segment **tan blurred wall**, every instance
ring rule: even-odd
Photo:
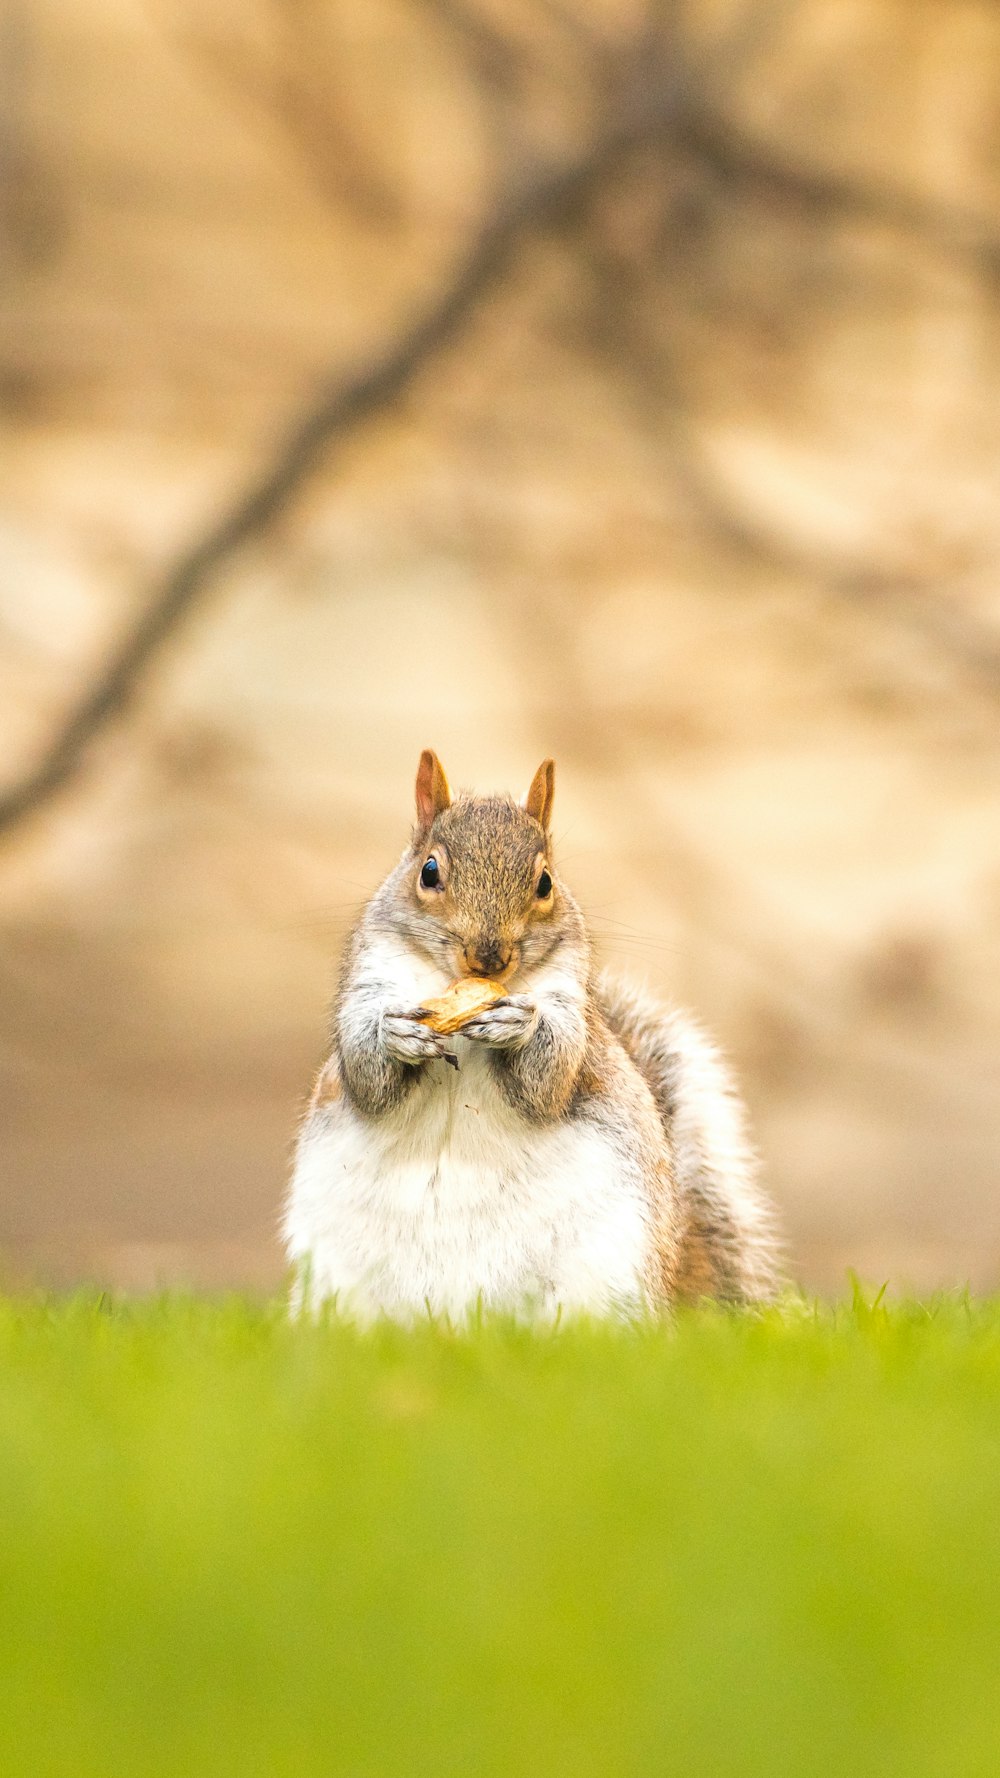
[[[232,566],[159,663],[136,717],[101,741],[82,780],[0,850],[0,1240],[7,1276],[127,1282],[277,1280],[274,1232],[296,1108],[321,1053],[332,962],[351,913],[404,843],[417,750],[433,743],[458,782],[521,787],[544,751],[557,754],[559,858],[590,912],[603,956],[699,1010],[739,1065],[800,1278],[834,1288],[848,1265],[895,1284],[1000,1283],[1000,820],[998,806],[1000,415],[995,284],[952,245],[871,217],[809,216],[735,192],[665,284],[659,319],[681,354],[698,452],[735,510],[778,546],[750,551],[718,537],[684,474],[688,440],[666,410],[649,415],[588,337],[578,261],[559,239],[534,242],[501,292],[395,413],[338,450],[276,530]],[[363,354],[442,279],[488,188],[492,112],[473,106],[460,46],[423,6],[213,7],[93,0],[68,10],[41,3],[1,9],[7,46],[0,384],[6,395],[0,528],[0,733],[5,776],[24,766],[160,570],[261,459],[322,374]],[[733,96],[737,114],[799,154],[998,219],[1000,22],[990,6],[803,5]],[[572,147],[590,116],[554,30],[528,5],[505,15],[539,67],[519,101],[541,147]],[[642,187],[626,180],[607,194],[611,231],[642,212]],[[697,7],[692,21],[703,42],[734,26],[735,9]],[[624,39],[637,10],[608,6],[588,16]],[[294,91],[294,128],[282,127],[273,94]],[[891,571],[926,570],[917,594]],[[288,17],[315,35],[288,46]]]

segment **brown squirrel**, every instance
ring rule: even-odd
[[[300,1133],[284,1227],[300,1307],[329,1299],[356,1316],[464,1313],[477,1305],[514,1311],[607,1313],[711,1296],[737,1303],[767,1299],[775,1292],[779,1267],[770,1211],[759,1189],[740,1102],[715,1048],[686,1018],[595,973],[585,920],[554,863],[551,838],[554,764],[542,763],[522,804],[506,796],[452,795],[438,758],[425,750],[416,777],[417,824],[401,860],[365,907],[345,951],[333,1013],[333,1053],[322,1071]],[[455,1001],[463,1022],[453,1035],[435,1030],[428,1004],[457,978],[479,977],[491,991]]]

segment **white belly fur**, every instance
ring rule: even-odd
[[[336,1297],[338,1307],[357,1317],[431,1312],[459,1317],[477,1305],[516,1311],[607,1310],[641,1303],[648,1214],[639,1179],[612,1137],[586,1121],[561,1121],[550,1126],[531,1125],[508,1106],[491,1075],[483,1049],[463,1039],[455,1040],[461,1071],[433,1062],[399,1110],[379,1119],[362,1118],[345,1099],[311,1113],[300,1139],[285,1226],[286,1240],[310,1303]]]

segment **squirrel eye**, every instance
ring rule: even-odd
[[[432,856],[425,861],[420,874],[420,883],[424,888],[433,889],[439,887],[440,877],[439,867],[436,859]]]
[[[547,899],[552,891],[552,880],[548,870],[543,870],[539,878],[536,888],[536,897],[539,899]]]

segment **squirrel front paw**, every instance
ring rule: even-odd
[[[381,1022],[382,1041],[387,1053],[395,1059],[410,1065],[414,1065],[448,1056],[443,1040],[413,1015],[412,1011],[399,1008],[389,1008],[383,1012]]]
[[[461,1027],[459,1035],[498,1048],[519,1048],[529,1042],[537,1027],[539,1015],[537,1006],[528,996],[518,995],[498,999]]]

